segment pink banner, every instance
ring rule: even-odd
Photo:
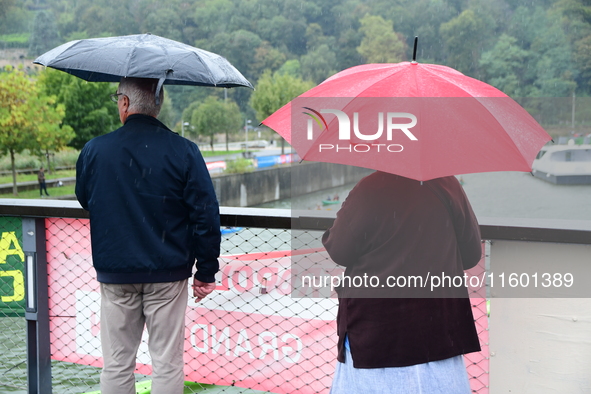
[[[190,299],[186,317],[185,368],[186,380],[213,384],[228,385],[280,393],[312,393],[325,392],[331,383],[336,351],[336,299],[293,299],[289,296],[290,286],[290,252],[274,252],[269,254],[261,253],[221,258],[221,271],[218,275],[218,288],[215,294],[197,305]],[[100,344],[100,293],[92,263],[88,220],[47,219],[47,237],[49,288],[51,325],[51,351],[52,359],[101,367],[102,363]],[[144,331],[144,337],[138,353],[137,373],[147,374],[151,372],[147,341],[148,334]]]
[[[218,286],[215,293],[200,303],[193,303],[191,295],[186,315],[185,372],[186,380],[214,384],[235,386],[278,393],[328,393],[334,369],[336,353],[336,312],[337,300],[329,298],[291,298],[291,251],[278,251],[269,253],[258,253],[222,257],[217,280]],[[102,363],[100,343],[100,293],[92,263],[90,240],[89,220],[50,218],[46,223],[50,310],[51,349],[52,359],[100,367]],[[467,362],[472,387],[482,393],[488,383],[487,346],[483,352],[467,356]],[[475,317],[483,345],[488,343],[486,301],[472,298]],[[138,355],[137,373],[151,374],[150,358],[147,348],[148,335],[145,331]]]

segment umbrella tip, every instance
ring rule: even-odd
[[[412,57],[412,61],[411,63],[415,64],[417,63],[416,58],[417,49],[418,45],[418,36],[415,36],[414,40],[413,53]]]

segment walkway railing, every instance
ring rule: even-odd
[[[221,219],[224,230],[220,272],[217,291],[200,304],[190,303],[186,317],[185,375],[188,381],[225,386],[224,393],[265,391],[275,393],[327,393],[332,377],[336,352],[335,314],[336,300],[332,298],[295,298],[290,296],[290,273],[293,243],[300,245],[297,253],[313,260],[322,253],[319,237],[334,219],[312,211],[296,212],[281,210],[223,207]],[[587,378],[591,360],[591,307],[586,288],[591,288],[591,222],[519,221],[481,219],[482,237],[487,240],[486,263],[487,294],[490,298],[490,318],[485,298],[471,298],[483,352],[465,356],[473,392],[519,392],[523,387],[543,387],[566,392]],[[76,202],[44,200],[0,200],[0,378],[0,393],[3,386],[35,393],[81,393],[97,390],[101,364],[99,294],[91,259],[88,215]],[[138,357],[137,374],[138,381],[149,379],[150,359],[144,337]],[[534,276],[543,292],[532,293]],[[505,288],[500,287],[501,278],[505,279]],[[543,274],[552,274],[548,283]],[[505,290],[522,292],[505,294]]]

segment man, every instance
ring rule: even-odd
[[[433,276],[463,277],[463,270],[474,267],[481,259],[481,240],[477,220],[458,180],[453,176],[421,182],[391,174],[376,172],[360,181],[348,195],[332,227],[325,232],[322,241],[333,261],[346,267],[345,277],[379,277],[379,283],[366,287],[338,287],[339,305],[337,318],[338,342],[338,362],[330,394],[370,392],[416,394],[423,393],[468,394],[470,389],[462,354],[481,351],[466,287],[430,290],[430,287],[412,286],[411,278],[426,278]]]
[[[43,191],[45,192],[46,196],[50,196],[49,195],[47,191],[46,182],[44,172],[44,168],[45,167],[41,166],[39,171],[38,172],[38,181],[40,189],[40,196],[43,197]]]
[[[101,288],[101,338],[104,364],[101,376],[101,393],[106,394],[135,394],[134,373],[137,352],[145,323],[149,334],[149,347],[153,366],[152,394],[179,394],[183,392],[183,372],[184,322],[188,296],[187,285],[196,261],[197,271],[194,276],[193,293],[198,302],[215,289],[215,275],[219,268],[220,228],[218,204],[207,168],[197,146],[174,133],[156,119],[161,106],[156,104],[155,95],[157,80],[123,78],[113,99],[117,102],[122,127],[110,133],[93,139],[84,146],[77,163],[76,195],[83,208],[90,212],[93,262]],[[158,102],[163,103],[162,91]]]

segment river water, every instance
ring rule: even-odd
[[[591,220],[591,185],[557,185],[535,178],[530,173],[514,172],[493,172],[462,175],[464,189],[478,218],[490,217],[495,218],[522,218],[576,220]],[[339,195],[340,202],[344,200],[355,184],[351,184],[305,195],[261,205],[268,208],[284,208],[338,210],[341,204],[323,206],[321,202],[329,196]]]

